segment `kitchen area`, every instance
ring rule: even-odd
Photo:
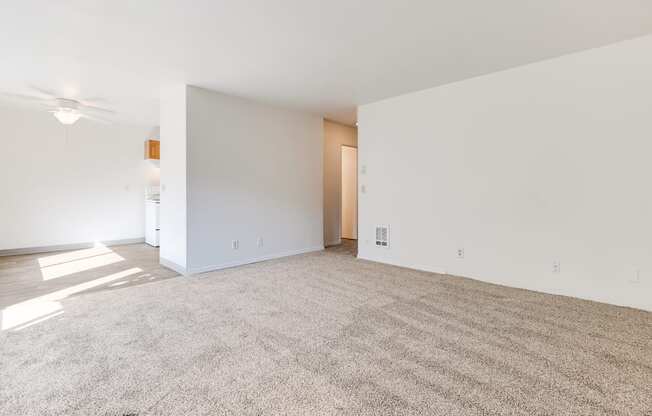
[[[145,189],[145,242],[154,247],[159,247],[160,243],[160,174],[158,177]],[[160,141],[156,139],[150,139],[145,141],[145,160],[153,165],[157,172],[160,168]]]

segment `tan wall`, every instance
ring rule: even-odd
[[[357,128],[340,124],[326,120],[324,120],[324,241],[326,245],[339,244],[341,237],[341,150],[342,145],[352,146],[357,147]]]
[[[341,214],[342,218],[341,229],[341,238],[352,239],[357,239],[357,148],[346,146],[342,146],[341,151],[342,164],[341,199]]]

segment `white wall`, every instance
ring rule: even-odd
[[[324,235],[325,245],[335,245],[341,243],[341,149],[342,145],[357,147],[357,128],[333,122],[328,120],[324,120]]]
[[[160,164],[161,168],[160,223],[160,259],[161,263],[183,273],[187,268],[187,122],[187,90],[185,85],[180,85],[163,88],[160,95],[160,123],[161,151]]]
[[[188,87],[188,264],[191,272],[200,272],[275,257],[322,249],[323,245],[322,157],[323,125],[320,117],[272,107],[194,87]],[[238,250],[232,249],[232,240],[239,240]],[[262,238],[263,246],[258,247],[258,238]],[[168,209],[162,202],[162,210]]]
[[[48,112],[16,107],[0,102],[0,250],[5,250],[85,243],[97,241],[127,240],[144,238],[144,191],[148,178],[156,177],[153,166],[144,160],[143,144],[152,128],[142,127],[98,124],[82,119],[72,126],[63,126]]]
[[[367,174],[360,176],[360,182],[368,191],[359,195],[360,257],[409,267],[472,277],[491,282],[652,310],[652,162],[652,37],[647,37],[362,106],[359,110],[359,167],[367,167]],[[390,249],[373,247],[374,225],[390,224]],[[560,261],[560,273],[552,273],[554,261]],[[456,258],[458,247],[466,251],[463,259]]]

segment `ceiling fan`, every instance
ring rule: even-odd
[[[50,92],[35,87],[31,87],[38,95],[27,95],[4,93],[0,94],[10,99],[16,100],[39,106],[44,107],[62,124],[67,125],[71,125],[75,123],[81,118],[85,118],[94,121],[107,124],[112,123],[101,116],[115,114],[115,111],[89,104],[89,100],[79,100],[68,98],[58,97]]]

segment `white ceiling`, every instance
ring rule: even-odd
[[[25,0],[1,2],[0,8],[0,91],[22,93],[31,85],[72,97],[103,97],[95,103],[116,108],[126,121],[158,125],[158,94],[161,86],[180,82],[304,110],[349,124],[355,122],[357,105],[647,34],[652,32],[652,3],[648,0],[448,0],[176,0]]]

